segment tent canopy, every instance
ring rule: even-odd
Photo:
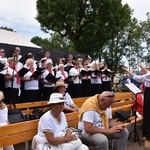
[[[9,31],[1,29],[0,30],[0,43],[12,45],[24,46],[27,47],[40,48],[42,48],[32,43],[26,39],[20,34],[16,32]]]

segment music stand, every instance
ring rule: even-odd
[[[141,146],[141,144],[138,133],[137,128],[137,117],[136,113],[137,109],[137,95],[143,92],[136,86],[132,83],[128,83],[130,84],[125,84],[126,87],[134,94],[136,99],[135,100],[135,111],[134,115],[135,119],[134,117],[135,122],[134,123],[134,127],[130,134],[129,133],[129,138],[128,138],[129,140],[133,133],[134,137],[133,139],[135,143],[138,139],[139,143],[139,146]]]

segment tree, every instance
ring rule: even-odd
[[[143,43],[143,45],[146,55],[144,57],[145,62],[148,63],[150,62],[150,12],[149,12],[145,15],[147,15],[147,20],[142,22],[140,22],[141,30],[142,31],[141,35],[141,39]]]
[[[36,18],[39,22],[43,31],[48,32],[51,30],[56,32],[60,34],[63,38],[65,37],[69,39],[74,45],[76,51],[81,53],[85,53],[90,55],[94,58],[102,54],[102,49],[107,43],[111,38],[112,33],[116,35],[119,31],[124,29],[128,23],[130,19],[131,11],[128,5],[122,5],[120,0],[73,0],[48,0],[42,1],[44,0],[37,0],[37,16]]]
[[[74,51],[74,49],[73,45],[70,40],[69,40],[66,38],[62,38],[62,36],[60,34],[56,33],[51,33],[51,38],[47,38],[43,39],[37,36],[32,38],[31,41],[33,43],[43,48],[44,49],[50,49],[57,50],[68,51],[72,52],[70,51]]]
[[[11,28],[6,27],[2,26],[1,25],[0,29],[3,29],[8,31],[17,32],[15,31]]]

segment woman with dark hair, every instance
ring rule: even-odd
[[[68,75],[73,77],[73,82],[69,84],[68,91],[72,98],[80,97],[81,95],[81,86],[82,82],[80,76],[80,71],[79,64],[80,64],[78,60],[74,62],[74,67],[70,69],[69,73],[70,74]]]
[[[43,98],[41,99],[46,100],[48,100],[51,94],[54,92],[53,89],[55,85],[56,84],[50,81],[48,81],[45,79],[46,77],[49,73],[53,75],[54,76],[55,76],[54,72],[52,68],[53,66],[52,65],[52,61],[47,61],[46,64],[46,68],[43,74]]]
[[[103,75],[102,76],[102,91],[112,91],[112,88],[111,81],[112,83],[111,79],[112,73],[110,72],[113,72],[109,69],[107,64],[104,64],[104,69],[102,71]]]

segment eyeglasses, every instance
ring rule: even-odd
[[[114,92],[111,92],[111,94],[107,96],[105,96],[102,98],[108,97],[113,98],[115,96]]]

